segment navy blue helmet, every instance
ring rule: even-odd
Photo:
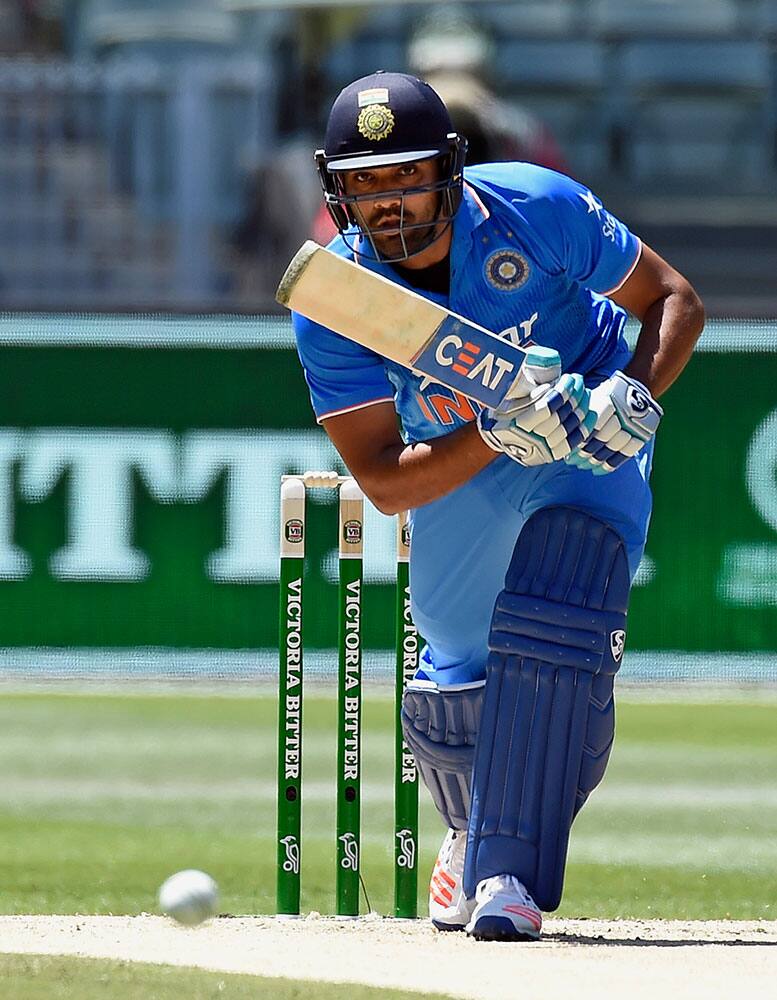
[[[365,239],[378,260],[401,260],[421,252],[437,240],[451,223],[461,202],[466,140],[455,131],[445,104],[428,84],[408,74],[379,71],[352,83],[341,91],[331,109],[326,131],[324,148],[316,151],[315,156],[326,205],[338,230],[351,248],[366,256]],[[354,170],[364,170],[432,159],[438,157],[440,165],[437,178],[430,184],[380,193],[396,195],[400,203],[400,220],[398,227],[402,250],[390,257],[378,250],[373,237],[376,231],[355,216],[353,208],[361,200],[373,200],[375,195],[346,195],[343,183],[343,173]],[[439,204],[435,224],[406,222],[403,217],[406,196],[428,192],[439,193]],[[405,236],[411,229],[429,229],[427,240],[414,240],[410,251]],[[365,237],[356,247],[356,239],[360,233]]]

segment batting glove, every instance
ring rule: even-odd
[[[663,410],[643,384],[620,371],[616,371],[590,393],[590,408],[596,415],[593,433],[566,458],[567,463],[592,471],[596,476],[612,472],[633,456],[654,436],[663,415]]]
[[[590,435],[596,415],[589,412],[589,393],[580,374],[562,374],[560,356],[556,350],[533,346],[527,352],[518,377],[508,395],[496,409],[480,411],[477,424],[482,438],[492,450],[503,453],[524,466],[537,466],[565,458]]]

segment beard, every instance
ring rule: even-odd
[[[368,231],[375,247],[384,258],[391,259],[400,259],[411,256],[424,249],[434,241],[438,225],[435,219],[430,220],[425,224],[412,218],[405,218],[401,231],[399,227],[399,220],[382,221],[377,228],[370,227]]]

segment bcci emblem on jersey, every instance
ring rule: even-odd
[[[529,277],[529,265],[525,258],[519,253],[511,249],[501,249],[491,254],[485,262],[484,269],[485,277],[492,286],[501,291],[513,291],[521,287]]]

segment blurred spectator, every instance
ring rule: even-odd
[[[410,41],[408,52],[409,71],[427,81],[440,95],[449,109],[454,125],[469,141],[468,164],[508,160],[525,160],[562,171],[566,170],[565,158],[549,128],[526,109],[496,96],[489,78],[489,67],[493,62],[493,43],[481,27],[456,4],[436,7],[421,24]]]
[[[252,175],[247,194],[245,211],[233,234],[233,245],[243,255],[250,257],[270,254],[277,263],[279,274],[270,276],[271,281],[279,278],[288,261],[301,243],[310,236],[311,224],[321,201],[321,190],[316,177],[313,158],[313,141],[306,137],[287,141],[280,145]]]
[[[124,56],[133,55],[151,56],[164,61],[195,58],[232,50],[239,41],[236,16],[223,5],[212,0],[100,0],[89,7],[84,17],[84,33],[94,53],[100,55],[119,53]]]
[[[61,20],[63,0],[0,0],[0,54],[10,54],[29,53],[40,55],[62,51],[62,33]]]

